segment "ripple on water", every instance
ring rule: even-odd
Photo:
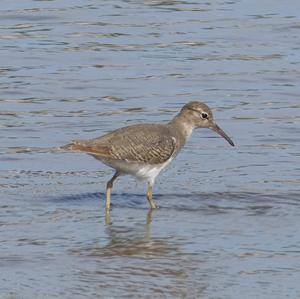
[[[296,1],[293,5],[278,2],[248,1],[193,2],[189,1],[91,1],[82,4],[77,1],[4,1],[0,21],[1,54],[0,59],[0,142],[0,222],[1,236],[0,273],[1,297],[6,298],[116,298],[125,297],[166,298],[241,298],[295,298],[299,297],[300,250],[299,245],[299,154],[299,51],[297,43],[299,11]],[[137,184],[128,178],[120,178],[114,186],[110,219],[104,216],[105,185],[112,172],[88,156],[59,152],[58,148],[74,139],[97,137],[122,126],[141,122],[168,121],[185,102],[198,99],[203,100],[214,108],[215,119],[233,139],[237,146],[231,149],[212,133],[204,130],[195,132],[183,152],[157,181],[154,195],[160,209],[149,214],[144,184]]]

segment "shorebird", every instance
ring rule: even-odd
[[[118,176],[128,174],[147,181],[148,185],[147,196],[151,209],[155,209],[157,207],[153,199],[153,186],[156,178],[163,169],[175,158],[187,141],[195,128],[208,128],[213,130],[228,141],[231,146],[235,146],[233,142],[223,130],[215,123],[211,109],[204,103],[193,101],[184,105],[181,110],[170,122],[163,124],[150,123],[133,125],[121,128],[100,137],[88,140],[76,140],[72,143],[64,146],[62,149],[85,153],[89,154],[107,165],[115,169],[115,173],[107,183],[106,190],[106,212],[110,211],[111,194],[114,182]]]

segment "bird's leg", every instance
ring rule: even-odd
[[[106,189],[106,212],[109,213],[110,209],[111,193],[113,185],[113,183],[115,180],[120,174],[116,171],[112,178],[108,181]]]
[[[107,212],[106,210],[105,219],[105,224],[107,225],[111,225],[111,221],[110,212],[109,209]]]
[[[149,181],[148,183],[147,198],[150,205],[151,209],[156,209],[157,207],[157,205],[155,203],[153,199],[153,183],[152,185]]]
[[[146,222],[147,226],[148,229],[148,226],[152,223],[153,217],[153,209],[150,209],[147,214]]]

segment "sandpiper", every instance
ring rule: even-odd
[[[114,175],[108,182],[106,188],[106,211],[109,212],[110,208],[111,195],[113,184],[118,176],[128,174],[147,181],[148,185],[147,196],[151,209],[155,209],[157,207],[153,199],[153,187],[155,180],[158,175],[177,155],[185,144],[195,128],[210,128],[216,132],[228,141],[230,145],[234,146],[233,142],[228,136],[214,121],[211,109],[204,103],[194,101],[186,104],[176,116],[169,122],[165,124],[156,124],[154,123],[133,125],[121,128],[98,138],[87,140],[76,140],[72,143],[61,148],[77,152],[83,152],[91,155],[105,164],[115,169]]]

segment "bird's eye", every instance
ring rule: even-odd
[[[206,113],[201,113],[201,115],[203,119],[207,119],[208,118],[208,114]]]

